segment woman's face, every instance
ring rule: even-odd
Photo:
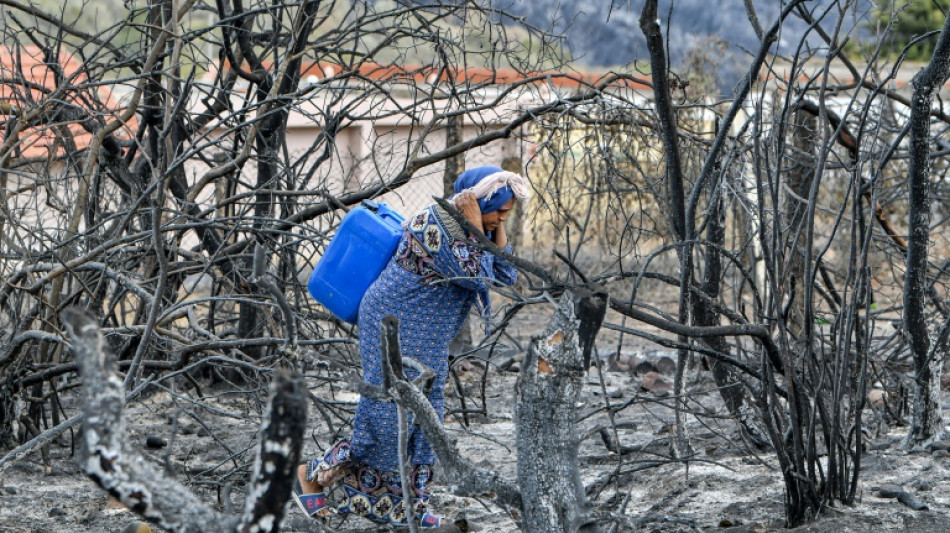
[[[513,208],[516,200],[512,198],[498,210],[486,214],[482,213],[482,225],[485,231],[495,231],[500,225],[504,223],[508,215]]]

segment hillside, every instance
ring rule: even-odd
[[[622,65],[647,56],[644,39],[639,26],[639,18],[644,0],[502,0],[494,4],[502,10],[525,17],[528,22],[557,34],[563,34],[567,45],[579,62],[592,66],[607,66]],[[690,49],[700,45],[710,38],[719,37],[731,43],[733,53],[756,48],[758,41],[741,0],[714,2],[707,0],[676,0],[671,18],[669,18],[669,2],[660,2],[661,21],[669,25],[668,35],[672,59],[677,62]],[[774,21],[780,12],[781,3],[774,0],[753,0],[760,23],[766,27]],[[872,0],[858,0],[846,15],[842,27],[844,31],[857,26],[870,8]],[[808,26],[800,19],[793,16],[788,19],[788,35],[801,35]],[[818,10],[831,2],[827,0],[808,2],[809,10]],[[786,52],[797,43],[780,40],[780,49]]]
[[[563,38],[563,44],[579,64],[591,67],[618,66],[625,65],[648,56],[638,21],[644,0],[496,0],[492,4],[498,11],[522,18],[529,24]],[[669,2],[660,3],[661,19],[668,26],[671,60],[677,64],[690,50],[706,46],[710,39],[718,38],[730,43],[730,53],[741,54],[758,46],[758,40],[750,23],[742,0],[711,2],[707,0],[677,0],[670,19]],[[64,19],[77,29],[88,32],[105,29],[129,12],[124,1],[117,0],[32,0],[32,4],[50,13],[64,13]],[[842,32],[858,27],[872,5],[872,0],[857,0],[845,16]],[[768,26],[779,14],[781,3],[774,0],[753,0],[761,25]],[[801,35],[808,26],[800,19],[793,16],[788,19],[786,35]],[[832,0],[818,0],[808,3],[809,9],[819,11]],[[788,52],[797,43],[780,40],[780,51]],[[370,0],[374,5],[390,0]],[[438,3],[432,0],[416,0],[422,3]],[[346,11],[342,1],[336,9]],[[512,19],[502,22],[513,26]]]

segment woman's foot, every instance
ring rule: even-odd
[[[299,465],[296,473],[297,478],[293,488],[293,497],[297,503],[308,516],[324,518],[329,517],[331,513],[322,485],[315,481],[308,479],[308,468],[306,464]]]
[[[331,487],[341,476],[344,470],[343,465],[338,465],[328,469],[317,471],[315,477],[314,482],[322,487]]]
[[[313,493],[322,492],[324,486],[317,481],[308,479],[308,468],[306,464],[299,464],[297,471],[297,478],[302,490],[306,493]]]

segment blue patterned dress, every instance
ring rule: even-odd
[[[382,319],[392,314],[398,318],[402,356],[416,360],[434,370],[435,376],[428,398],[441,418],[444,414],[444,391],[448,373],[448,348],[474,303],[485,317],[489,316],[488,288],[492,284],[510,285],[516,281],[517,272],[510,264],[474,246],[475,241],[439,206],[433,204],[410,218],[395,255],[362,299],[359,312],[359,340],[363,377],[366,382],[378,386],[382,384],[380,333]],[[398,466],[398,429],[395,403],[361,397],[355,414],[352,437],[336,443],[321,457],[311,462],[311,480],[319,471],[346,465],[340,480],[346,495],[337,507],[340,512],[353,512],[382,523],[402,524],[405,520]],[[414,499],[424,520],[438,521],[437,517],[425,512],[424,505],[435,457],[421,429],[411,425],[408,443],[408,452],[416,494]],[[406,367],[406,374],[412,380],[417,374],[416,370]]]

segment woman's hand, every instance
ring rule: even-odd
[[[468,221],[480,231],[484,232],[482,221],[482,216],[478,201],[471,192],[462,192],[455,198],[454,202],[455,206]]]
[[[507,232],[505,222],[503,219],[493,231],[493,239],[495,243],[498,247],[503,249],[508,243]]]

